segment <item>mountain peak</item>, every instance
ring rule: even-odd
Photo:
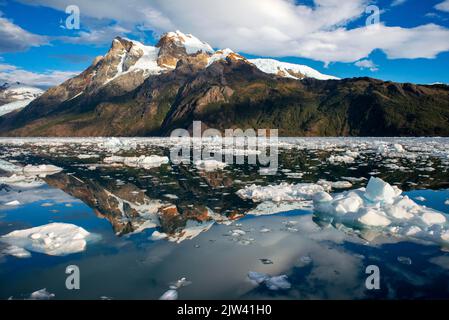
[[[207,53],[214,53],[213,48],[207,43],[190,34],[185,34],[178,30],[177,31],[165,33],[161,38],[159,42],[156,46],[160,48],[169,45],[174,45],[178,47],[184,48],[187,54],[190,55],[195,54],[201,51]]]

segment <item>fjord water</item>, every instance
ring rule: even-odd
[[[333,193],[365,186],[372,174],[402,188],[407,195],[418,203],[448,214],[449,208],[445,203],[449,198],[448,180],[447,140],[382,140],[356,139],[337,143],[333,140],[309,140],[302,149],[299,142],[292,142],[280,151],[280,167],[276,176],[261,176],[256,165],[231,165],[222,170],[203,172],[192,165],[178,166],[169,164],[149,169],[104,165],[102,159],[110,154],[132,155],[149,154],[166,155],[168,147],[151,141],[143,141],[139,147],[126,150],[94,149],[98,142],[67,143],[2,143],[2,159],[23,164],[53,164],[65,169],[61,173],[43,178],[45,184],[30,188],[19,188],[3,184],[0,188],[0,236],[13,231],[58,222],[74,224],[97,236],[88,242],[85,251],[65,256],[51,256],[31,251],[31,257],[21,259],[6,255],[0,255],[0,299],[27,299],[32,292],[45,288],[59,299],[157,299],[177,280],[184,277],[191,283],[178,289],[179,299],[348,299],[449,298],[449,255],[441,245],[397,237],[380,232],[374,235],[331,223],[318,215],[309,206],[272,215],[242,215],[232,220],[230,224],[215,224],[192,239],[182,241],[150,240],[155,229],[133,230],[123,226],[121,218],[106,210],[101,191],[108,189],[121,196],[142,190],[147,197],[170,202],[181,208],[209,208],[221,214],[247,213],[257,205],[236,196],[236,191],[252,184],[262,185],[301,182],[316,183],[321,179],[334,182],[352,178],[352,187],[345,189],[332,189]],[[274,276],[286,274],[292,288],[285,290],[271,290],[248,280],[250,270]],[[81,289],[72,291],[65,289],[66,269],[70,265],[78,265],[81,275]],[[381,269],[380,290],[368,291],[365,286],[368,265],[376,265]],[[355,148],[361,155],[353,163],[329,162],[330,155],[340,155]],[[407,151],[406,156],[379,153],[380,146],[390,146],[401,142]],[[175,223],[163,226],[159,230],[168,232],[174,228],[186,227]],[[21,202],[17,207],[4,205],[14,200]],[[88,152],[92,157],[77,157]],[[7,245],[0,243],[0,252]]]

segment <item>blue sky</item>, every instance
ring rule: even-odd
[[[95,57],[106,53],[114,36],[121,35],[150,44],[155,44],[159,35],[176,28],[186,33],[191,33],[218,49],[228,47],[249,57],[271,57],[284,61],[308,65],[324,73],[344,78],[366,76],[387,80],[428,84],[438,82],[449,83],[449,0],[439,0],[348,0],[344,1],[328,0],[241,0],[239,13],[220,8],[219,1],[191,0],[130,0],[126,1],[48,0],[0,1],[0,81],[10,81],[16,78],[20,81],[43,87],[54,85],[87,68]],[[381,10],[380,19],[383,29],[371,35],[364,31],[369,14],[364,13],[367,5],[375,5]],[[81,30],[69,30],[64,27],[67,16],[65,9],[70,3],[80,6]],[[230,7],[234,0],[223,1]]]

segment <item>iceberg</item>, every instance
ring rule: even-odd
[[[422,240],[440,244],[449,244],[449,227],[447,214],[417,204],[407,196],[402,195],[401,190],[378,178],[372,177],[369,182],[367,188],[363,188],[333,195],[320,193],[314,197],[314,203],[315,213],[318,217],[323,216],[331,216],[334,223],[340,223],[352,228],[373,228],[386,233],[401,237],[406,237],[418,240]]]
[[[6,235],[0,237],[0,241],[1,241],[15,247],[14,252],[21,252],[16,248],[20,248],[24,250],[46,254],[52,256],[63,256],[84,251],[87,243],[86,240],[91,234],[82,228],[72,224],[58,223],[52,223],[45,225],[23,230],[14,231]]]

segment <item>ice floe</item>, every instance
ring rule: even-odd
[[[148,169],[160,167],[161,165],[169,163],[168,157],[162,156],[150,155],[152,156],[145,156],[143,155],[139,157],[126,157],[114,156],[105,158],[102,162],[109,164],[123,164],[129,167]]]
[[[82,228],[72,224],[58,223],[52,223],[45,225],[23,230],[14,231],[6,235],[0,237],[0,241],[24,250],[41,253],[53,256],[63,256],[84,251],[86,247],[88,237],[91,234]],[[14,249],[13,252],[21,252],[17,249]]]
[[[227,166],[227,164],[223,162],[221,162],[214,160],[197,160],[195,163],[195,165],[198,169],[208,171],[213,171],[223,169]]]
[[[400,189],[389,184],[378,178],[372,177],[369,182],[367,188],[363,188],[333,195],[318,194],[314,199],[314,206],[317,215],[328,215],[334,218],[334,222],[341,223],[350,227],[373,228],[395,235],[444,244],[449,244],[449,227],[447,217],[445,214],[429,208],[417,204],[407,196],[403,196]]]
[[[254,202],[273,201],[271,202],[294,201],[312,200],[313,196],[317,193],[325,191],[325,190],[322,186],[315,184],[301,183],[303,184],[293,184],[283,183],[279,185],[259,186],[253,184],[237,191],[237,195],[243,199],[250,199]]]

